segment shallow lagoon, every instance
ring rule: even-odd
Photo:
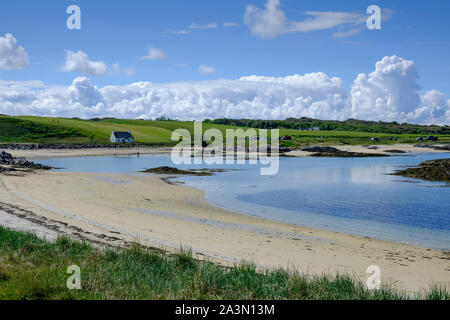
[[[273,176],[261,176],[258,165],[189,165],[175,166],[181,169],[194,168],[214,168],[239,169],[206,177],[189,176],[176,178],[188,185],[205,190],[207,200],[217,206],[258,217],[295,224],[381,239],[408,243],[436,249],[450,249],[450,187],[444,183],[428,182],[388,175],[395,170],[405,166],[416,165],[422,161],[450,157],[446,154],[422,154],[384,158],[280,158],[280,169],[278,174]],[[62,171],[108,173],[134,173],[144,169],[161,166],[173,166],[169,155],[144,155],[139,157],[135,156],[116,156],[61,158],[38,160],[43,164],[59,167]]]

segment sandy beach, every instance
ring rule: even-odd
[[[167,154],[171,152],[171,148],[160,148],[138,147],[132,148],[103,148],[81,149],[50,149],[28,150],[5,150],[11,154],[15,157],[21,157],[29,159],[51,158],[56,157],[73,157],[90,156],[123,155],[149,154]]]
[[[368,277],[365,270],[371,265],[377,265],[381,268],[383,284],[392,284],[401,289],[417,291],[438,283],[450,286],[450,253],[402,244],[376,240],[327,231],[268,221],[228,211],[212,206],[207,202],[203,191],[180,185],[170,185],[161,180],[161,176],[146,174],[138,175],[48,172],[12,173],[0,175],[0,212],[10,218],[2,217],[1,221],[9,221],[9,226],[20,230],[27,229],[26,225],[17,226],[25,220],[42,234],[44,229],[50,230],[49,237],[57,233],[65,233],[95,242],[125,245],[135,242],[169,251],[177,250],[181,247],[190,248],[200,258],[210,259],[225,264],[252,262],[263,268],[284,268],[310,274],[323,274],[350,273],[365,282]],[[117,150],[41,150],[37,151],[12,151],[13,156],[26,156],[31,158],[61,156],[116,154]],[[164,151],[148,149],[148,153],[159,153]],[[400,149],[390,145],[389,149]]]

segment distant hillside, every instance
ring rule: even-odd
[[[262,128],[273,128],[294,129],[298,130],[303,129],[310,129],[316,127],[326,131],[345,131],[394,134],[450,134],[450,126],[439,126],[433,125],[429,126],[404,123],[400,124],[396,122],[380,122],[349,119],[345,121],[323,120],[312,119],[303,117],[298,119],[293,118],[289,118],[285,120],[276,120],[226,119],[207,120],[204,122],[213,124],[234,125],[243,127]]]
[[[154,120],[136,120],[107,118],[84,120],[76,118],[59,118],[28,116],[6,116],[0,115],[0,143],[36,143],[59,144],[110,144],[109,139],[112,131],[131,131],[137,143],[159,146],[172,146],[177,144],[171,140],[172,132],[176,129],[187,129],[193,136],[194,126],[194,121],[177,121],[166,119]],[[423,126],[417,125],[349,120],[343,122],[335,121],[326,121],[304,118],[299,119],[289,119],[281,121],[219,119],[203,121],[203,130],[214,128],[220,130],[225,138],[225,129],[236,129],[236,127],[259,128],[280,128],[280,136],[291,136],[290,140],[281,142],[283,146],[297,148],[309,145],[363,145],[376,144],[415,143],[418,136],[436,135],[440,143],[450,143],[450,128],[446,126]],[[311,130],[316,127],[321,130]]]

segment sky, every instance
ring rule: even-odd
[[[168,0],[164,1],[132,0],[125,1],[1,0],[0,9],[0,113],[15,115],[72,116],[87,118],[101,116],[152,119],[163,115],[184,120],[226,117],[273,119],[304,116],[325,119],[345,120],[349,118],[420,123],[450,124],[450,18],[450,1],[360,0],[221,0]],[[366,22],[370,15],[366,11],[370,4],[381,7],[381,30],[368,30]],[[68,29],[66,21],[71,15],[65,12],[70,5],[77,5],[81,12],[81,29]]]

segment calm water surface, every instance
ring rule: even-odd
[[[210,177],[181,177],[176,179],[183,181],[188,185],[207,191],[207,200],[215,205],[250,215],[272,220],[387,240],[402,242],[433,248],[450,250],[450,186],[443,183],[427,182],[388,175],[395,170],[405,166],[414,165],[427,160],[450,157],[446,154],[422,154],[384,158],[280,158],[280,172],[274,176],[259,176],[259,167],[254,165],[212,166],[202,165],[176,166],[181,169],[194,168],[224,168],[239,170],[220,173]],[[133,173],[145,169],[164,165],[173,166],[170,157],[165,155],[138,156],[115,156],[64,158],[39,160],[40,163],[62,168],[61,171],[110,173]]]

